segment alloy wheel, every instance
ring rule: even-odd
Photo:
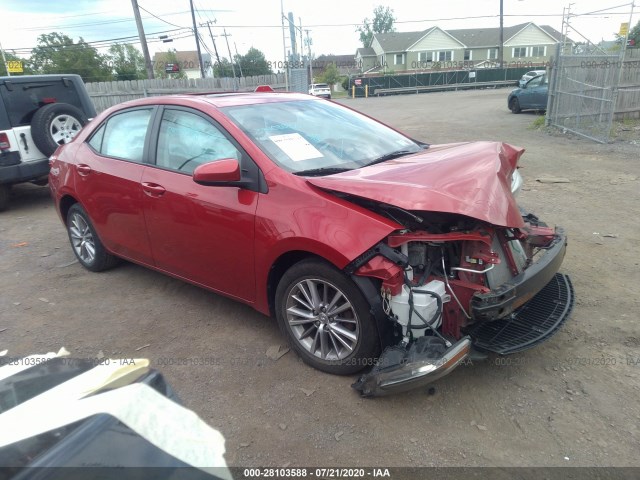
[[[93,235],[87,222],[79,213],[73,213],[70,222],[69,231],[72,244],[77,255],[85,264],[90,264],[94,261],[96,253],[96,247]]]
[[[323,360],[341,360],[350,355],[355,349],[358,343],[360,332],[360,321],[354,307],[345,294],[335,285],[325,280],[314,278],[301,280],[291,288],[286,301],[286,321],[296,340],[306,351]]]

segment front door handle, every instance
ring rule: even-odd
[[[160,185],[154,183],[144,182],[143,181],[142,185],[144,193],[152,197],[157,197],[161,196],[166,192],[165,188]]]
[[[80,176],[85,176],[89,175],[92,171],[91,167],[85,164],[78,164],[76,168]]]

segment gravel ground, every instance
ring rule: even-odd
[[[564,225],[569,234],[569,247],[562,271],[571,275],[577,300],[573,315],[559,333],[544,345],[520,354],[465,365],[426,389],[386,398],[362,400],[350,387],[355,378],[326,375],[307,367],[291,351],[276,361],[266,356],[268,348],[285,343],[275,322],[238,303],[132,264],[126,264],[97,275],[81,268],[75,261],[63,227],[57,217],[46,187],[17,186],[11,208],[0,216],[0,351],[6,348],[11,356],[56,350],[63,345],[76,356],[148,357],[165,375],[187,405],[226,436],[228,464],[242,466],[640,466],[640,337],[638,296],[640,233],[637,213],[640,197],[640,132],[631,124],[618,141],[607,145],[532,128],[536,113],[511,114],[506,107],[507,90],[488,90],[341,100],[344,104],[378,118],[416,138],[433,143],[493,139],[525,147],[521,171],[526,180],[520,202],[550,224]],[[565,177],[570,183],[539,183],[537,177]]]

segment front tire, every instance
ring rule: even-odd
[[[373,365],[379,353],[379,345],[376,326],[370,311],[370,306],[354,283],[341,272],[326,262],[314,259],[302,261],[292,266],[283,276],[277,288],[275,300],[276,315],[280,328],[287,337],[291,346],[306,363],[319,370],[332,374],[347,375],[355,373],[367,366]]]
[[[512,113],[517,114],[521,112],[521,107],[520,109],[519,101],[517,98],[514,98],[510,101],[509,106],[509,107]]]
[[[87,214],[80,204],[76,203],[69,210],[67,217],[67,229],[72,248],[76,257],[81,264],[90,271],[97,272],[103,271],[113,267],[118,262],[118,258],[108,253],[101,242]]]

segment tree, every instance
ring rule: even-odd
[[[363,25],[358,27],[356,30],[360,33],[360,40],[364,47],[370,47],[374,34],[379,33],[395,32],[394,23],[396,19],[393,14],[393,10],[387,7],[380,5],[373,10],[374,17],[372,22],[367,17],[363,21]]]
[[[215,62],[213,70],[214,72],[214,76],[218,78],[232,78],[234,75],[232,66],[230,61],[226,58],[222,58],[219,63]],[[239,72],[236,72],[236,75],[239,75]]]
[[[113,44],[108,51],[108,61],[116,80],[134,80],[147,78],[144,57],[140,51],[130,44]]]
[[[5,57],[7,62],[14,61],[21,61],[23,66],[23,73],[12,73],[11,76],[18,75],[28,75],[33,73],[29,63],[29,59],[21,58],[15,55],[5,51]],[[7,69],[0,55],[0,76],[7,76]]]
[[[37,46],[32,50],[31,63],[33,70],[40,74],[79,74],[85,82],[109,81],[113,78],[106,57],[98,53],[97,49],[89,45],[80,37],[78,42],[74,43],[73,39],[59,32],[53,32],[48,34],[43,34],[38,37]]]
[[[329,63],[325,69],[320,77],[321,81],[330,85],[334,85],[336,83],[340,81],[340,76],[337,68],[334,63]]]
[[[628,37],[629,40],[633,40],[633,43],[635,47],[640,46],[640,21],[638,21],[638,22],[630,31]]]
[[[263,52],[253,47],[251,47],[245,55],[237,55],[235,63],[239,63],[242,69],[243,76],[248,76],[267,75],[273,73],[267,61]]]
[[[640,20],[629,32],[627,37],[628,45],[635,47],[639,46],[640,38]],[[615,51],[619,51],[626,37],[620,35],[618,32],[614,32],[616,46],[609,50]]]
[[[181,70],[174,73],[167,73],[166,70],[167,65],[171,64],[175,65],[180,63],[179,62],[175,49],[170,49],[166,52],[159,52],[154,57],[155,63],[153,64],[154,68],[154,74],[156,78],[175,78],[182,79],[187,78],[186,73]]]

